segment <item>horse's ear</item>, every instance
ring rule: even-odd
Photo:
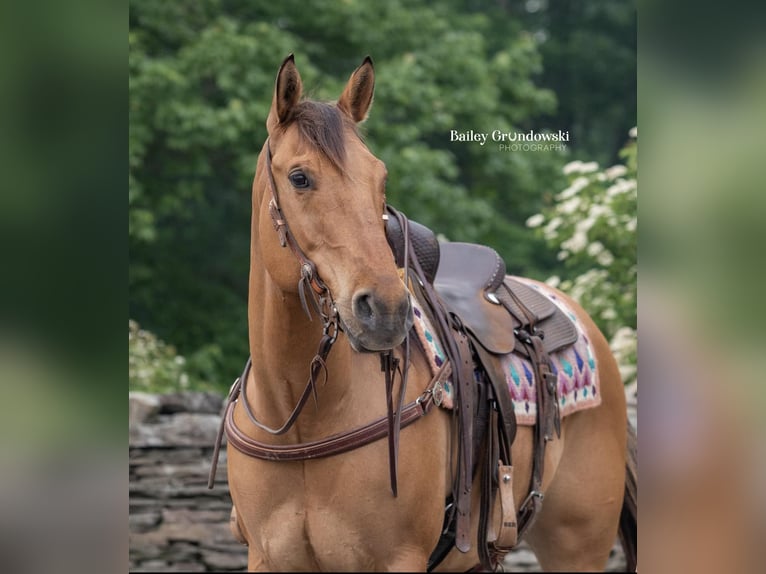
[[[274,95],[270,112],[267,121],[267,127],[270,134],[279,123],[284,123],[288,121],[293,113],[294,107],[300,99],[302,91],[302,83],[300,75],[294,62],[294,55],[290,54],[283,62],[277,75]]]
[[[338,107],[351,116],[354,121],[358,123],[365,120],[372,103],[374,90],[374,66],[371,58],[367,56],[361,65],[352,73],[346,86],[338,101]]]

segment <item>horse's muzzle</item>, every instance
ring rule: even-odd
[[[352,345],[357,351],[377,352],[394,348],[403,342],[413,323],[413,314],[409,294],[405,291],[401,296],[389,301],[378,296],[373,290],[363,289],[355,293],[352,300],[353,321],[345,321],[347,334]]]

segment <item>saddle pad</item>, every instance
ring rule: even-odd
[[[572,311],[556,295],[552,289],[515,277],[515,281],[524,281],[526,285],[543,293],[574,322],[579,335],[575,344],[563,350],[550,354],[552,371],[557,375],[560,412],[562,418],[574,412],[598,406],[601,402],[598,373],[591,344],[583,328]],[[516,353],[510,353],[503,356],[502,362],[518,425],[530,426],[535,424],[537,412],[537,403],[532,364],[527,358]],[[413,296],[414,326],[425,351],[433,375],[445,361],[445,355],[441,344],[436,338],[432,325]],[[454,389],[450,380],[443,381],[444,396],[440,406],[450,409],[454,406]]]

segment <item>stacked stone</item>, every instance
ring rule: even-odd
[[[222,412],[222,397],[212,393],[190,392],[162,395],[131,392],[129,396],[130,412],[129,450],[130,572],[160,572],[245,571],[247,563],[247,548],[236,542],[229,529],[229,518],[232,505],[226,480],[226,448],[222,448],[214,490],[207,490],[207,482],[214,442]],[[506,571],[527,572],[541,571],[538,562],[526,543],[522,543],[507,555],[503,565]],[[621,549],[617,543],[610,556],[606,571],[623,571],[625,562]],[[628,389],[629,413],[634,422],[637,403],[635,389]]]
[[[207,490],[207,481],[213,447],[222,408],[222,397],[211,393],[191,392],[163,395],[130,392],[129,477],[130,570],[134,572],[147,571],[243,571],[247,563],[246,547],[236,542],[229,530],[231,502],[226,481],[226,451],[222,449],[214,490]]]

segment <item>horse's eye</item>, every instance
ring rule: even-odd
[[[289,179],[292,185],[297,189],[308,189],[310,186],[310,182],[307,176],[303,172],[299,170],[295,170],[288,175]]]

